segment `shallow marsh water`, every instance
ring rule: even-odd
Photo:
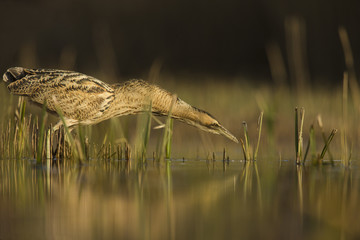
[[[133,165],[126,165],[126,161],[107,161],[93,160],[81,166],[76,163],[64,162],[50,167],[37,165],[28,160],[0,160],[0,239],[241,239],[358,239],[360,235],[360,184],[359,170],[354,163],[351,169],[346,169],[338,162],[335,167],[329,166],[315,167],[311,166],[297,167],[293,161],[284,161],[260,159],[256,162],[230,161],[209,161],[173,160],[160,163],[148,161],[146,167],[138,168]]]

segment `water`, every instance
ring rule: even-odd
[[[356,166],[346,169],[338,163],[335,167],[328,166],[316,167],[309,166],[301,167],[295,166],[293,161],[279,161],[260,159],[255,163],[245,163],[241,161],[222,162],[173,160],[160,164],[149,161],[145,169],[127,165],[125,161],[92,161],[82,166],[76,163],[63,163],[52,167],[35,165],[31,160],[0,160],[0,239],[241,239],[359,239],[360,233],[359,171]]]

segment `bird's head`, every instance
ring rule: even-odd
[[[224,136],[237,143],[239,142],[237,138],[232,134],[224,127],[210,114],[205,111],[198,109],[195,110],[198,112],[196,119],[196,121],[191,125],[194,125],[199,128],[205,131],[210,132],[214,134],[219,134]]]
[[[24,77],[28,74],[25,70],[24,68],[20,67],[11,67],[13,68],[9,68],[3,75],[3,81],[7,83],[11,83],[23,78]]]

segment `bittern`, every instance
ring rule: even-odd
[[[24,96],[28,97],[31,101],[41,105],[45,104],[48,111],[56,113],[60,112],[63,114],[66,124],[70,129],[79,124],[88,125],[95,124],[110,118],[139,113],[146,111],[147,106],[151,107],[151,112],[157,115],[168,115],[172,106],[171,117],[208,132],[215,134],[220,134],[237,143],[238,139],[219,123],[215,118],[205,111],[192,106],[185,102],[179,98],[174,98],[172,94],[156,85],[150,84],[142,80],[132,80],[119,84],[110,85],[95,78],[81,73],[70,71],[46,69],[31,69],[20,67],[14,67],[8,69],[3,76],[3,80],[8,83],[7,87],[12,94]],[[63,125],[61,120],[54,126],[54,130],[57,130]]]

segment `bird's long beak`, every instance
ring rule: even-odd
[[[228,138],[236,143],[239,143],[238,139],[225,128],[224,127],[220,125],[217,129],[218,133]]]

